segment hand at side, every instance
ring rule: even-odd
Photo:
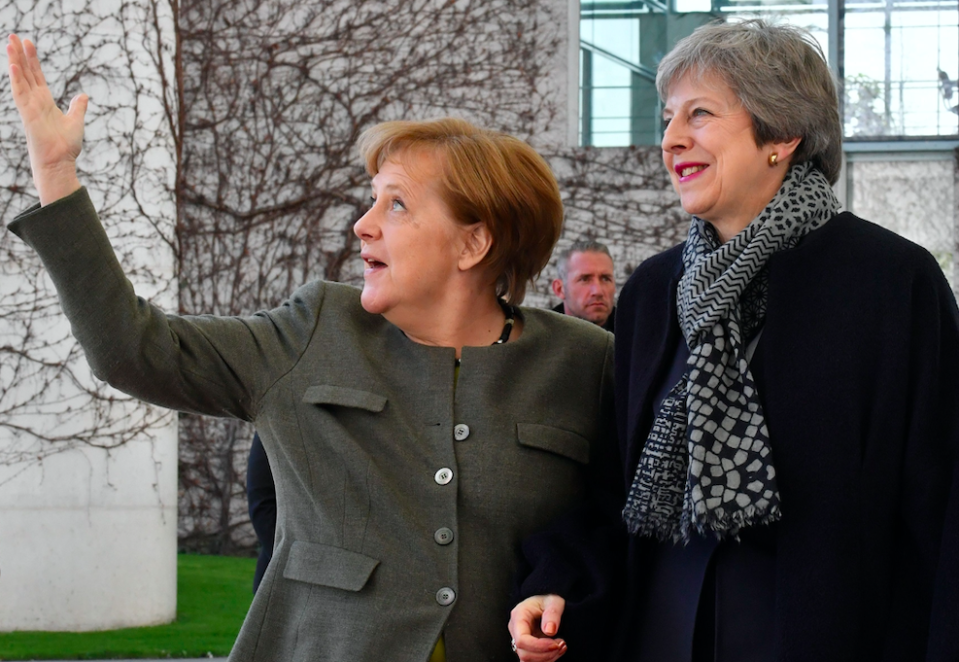
[[[562,639],[554,638],[558,631],[562,614],[565,607],[565,600],[558,595],[533,596],[518,604],[512,611],[509,626],[509,630],[515,646],[516,653],[522,662],[553,662],[563,655],[567,649],[566,644]]]

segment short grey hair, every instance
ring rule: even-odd
[[[606,245],[593,239],[583,239],[575,242],[568,248],[561,252],[558,257],[556,266],[558,277],[565,285],[567,283],[569,258],[575,253],[592,252],[606,254],[612,261],[612,257]]]
[[[838,180],[842,156],[842,126],[839,113],[836,82],[820,46],[808,31],[793,26],[774,24],[761,18],[736,22],[708,24],[699,28],[678,43],[660,62],[656,82],[658,93],[665,101],[672,85],[688,74],[696,76],[716,75],[729,86],[751,116],[756,144],[760,146],[773,142],[785,142],[798,137],[801,141],[792,158],[792,163],[813,162],[833,184]]]

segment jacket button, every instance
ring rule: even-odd
[[[441,545],[449,545],[453,540],[453,534],[452,530],[446,527],[443,527],[436,530],[434,534],[434,538],[435,542]]]
[[[436,592],[436,600],[439,605],[444,606],[448,606],[454,602],[456,596],[454,590],[448,587],[444,587]]]
[[[457,441],[462,441],[468,438],[470,431],[469,427],[465,424],[457,424],[454,428],[454,439]]]
[[[440,485],[446,485],[450,483],[453,477],[453,471],[449,468],[443,468],[440,469],[435,473],[434,478],[435,482]]]

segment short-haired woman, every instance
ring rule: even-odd
[[[373,185],[371,209],[355,224],[365,268],[363,289],[318,281],[303,286],[281,307],[244,318],[166,315],[133,294],[76,173],[86,97],[76,98],[65,116],[56,107],[44,82],[34,46],[12,36],[8,48],[13,95],[22,117],[41,205],[17,217],[10,228],[38,251],[56,285],[63,306],[96,374],[123,391],[165,407],[255,421],[275,474],[278,499],[276,549],[229,660],[234,661],[423,661],[447,657],[455,662],[512,659],[504,624],[521,540],[579,499],[584,491],[584,468],[606,437],[612,398],[612,336],[588,323],[518,306],[528,281],[543,268],[561,231],[562,207],[556,183],[545,161],[522,141],[457,120],[388,123],[368,129],[360,144]]]
[[[756,21],[707,25],[677,44],[659,65],[657,84],[664,106],[663,159],[685,210],[693,216],[687,242],[642,263],[622,291],[617,317],[616,404],[622,460],[617,518],[624,523],[623,540],[606,556],[563,529],[535,538],[526,548],[534,568],[523,589],[531,598],[517,606],[510,626],[522,660],[545,662],[563,653],[556,630],[577,659],[716,662],[932,660],[959,660],[959,315],[953,294],[934,258],[922,248],[849,213],[842,213],[831,189],[841,170],[841,127],[834,81],[816,42],[803,30]],[[620,590],[608,613],[596,607],[604,584]],[[605,621],[606,626],[583,633],[583,624]]]

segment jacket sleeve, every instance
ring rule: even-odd
[[[611,341],[607,349],[605,374],[602,388],[604,433],[601,443],[597,444],[587,471],[587,498],[547,529],[527,539],[522,547],[525,576],[519,587],[519,600],[535,595],[558,594],[567,601],[559,633],[569,646],[565,661],[604,659],[603,641],[607,641],[615,620],[618,597],[617,587],[622,583],[625,571],[626,531],[621,518],[623,504],[621,470],[613,411],[613,349]],[[603,637],[596,636],[599,631],[606,633]]]
[[[252,420],[263,395],[303,354],[316,325],[325,289],[321,282],[302,287],[282,307],[245,318],[167,315],[134,293],[131,283],[125,277],[85,189],[44,207],[37,206],[18,216],[8,227],[38,252],[56,288],[63,309],[95,375],[115,387],[142,400],[173,409]]]

